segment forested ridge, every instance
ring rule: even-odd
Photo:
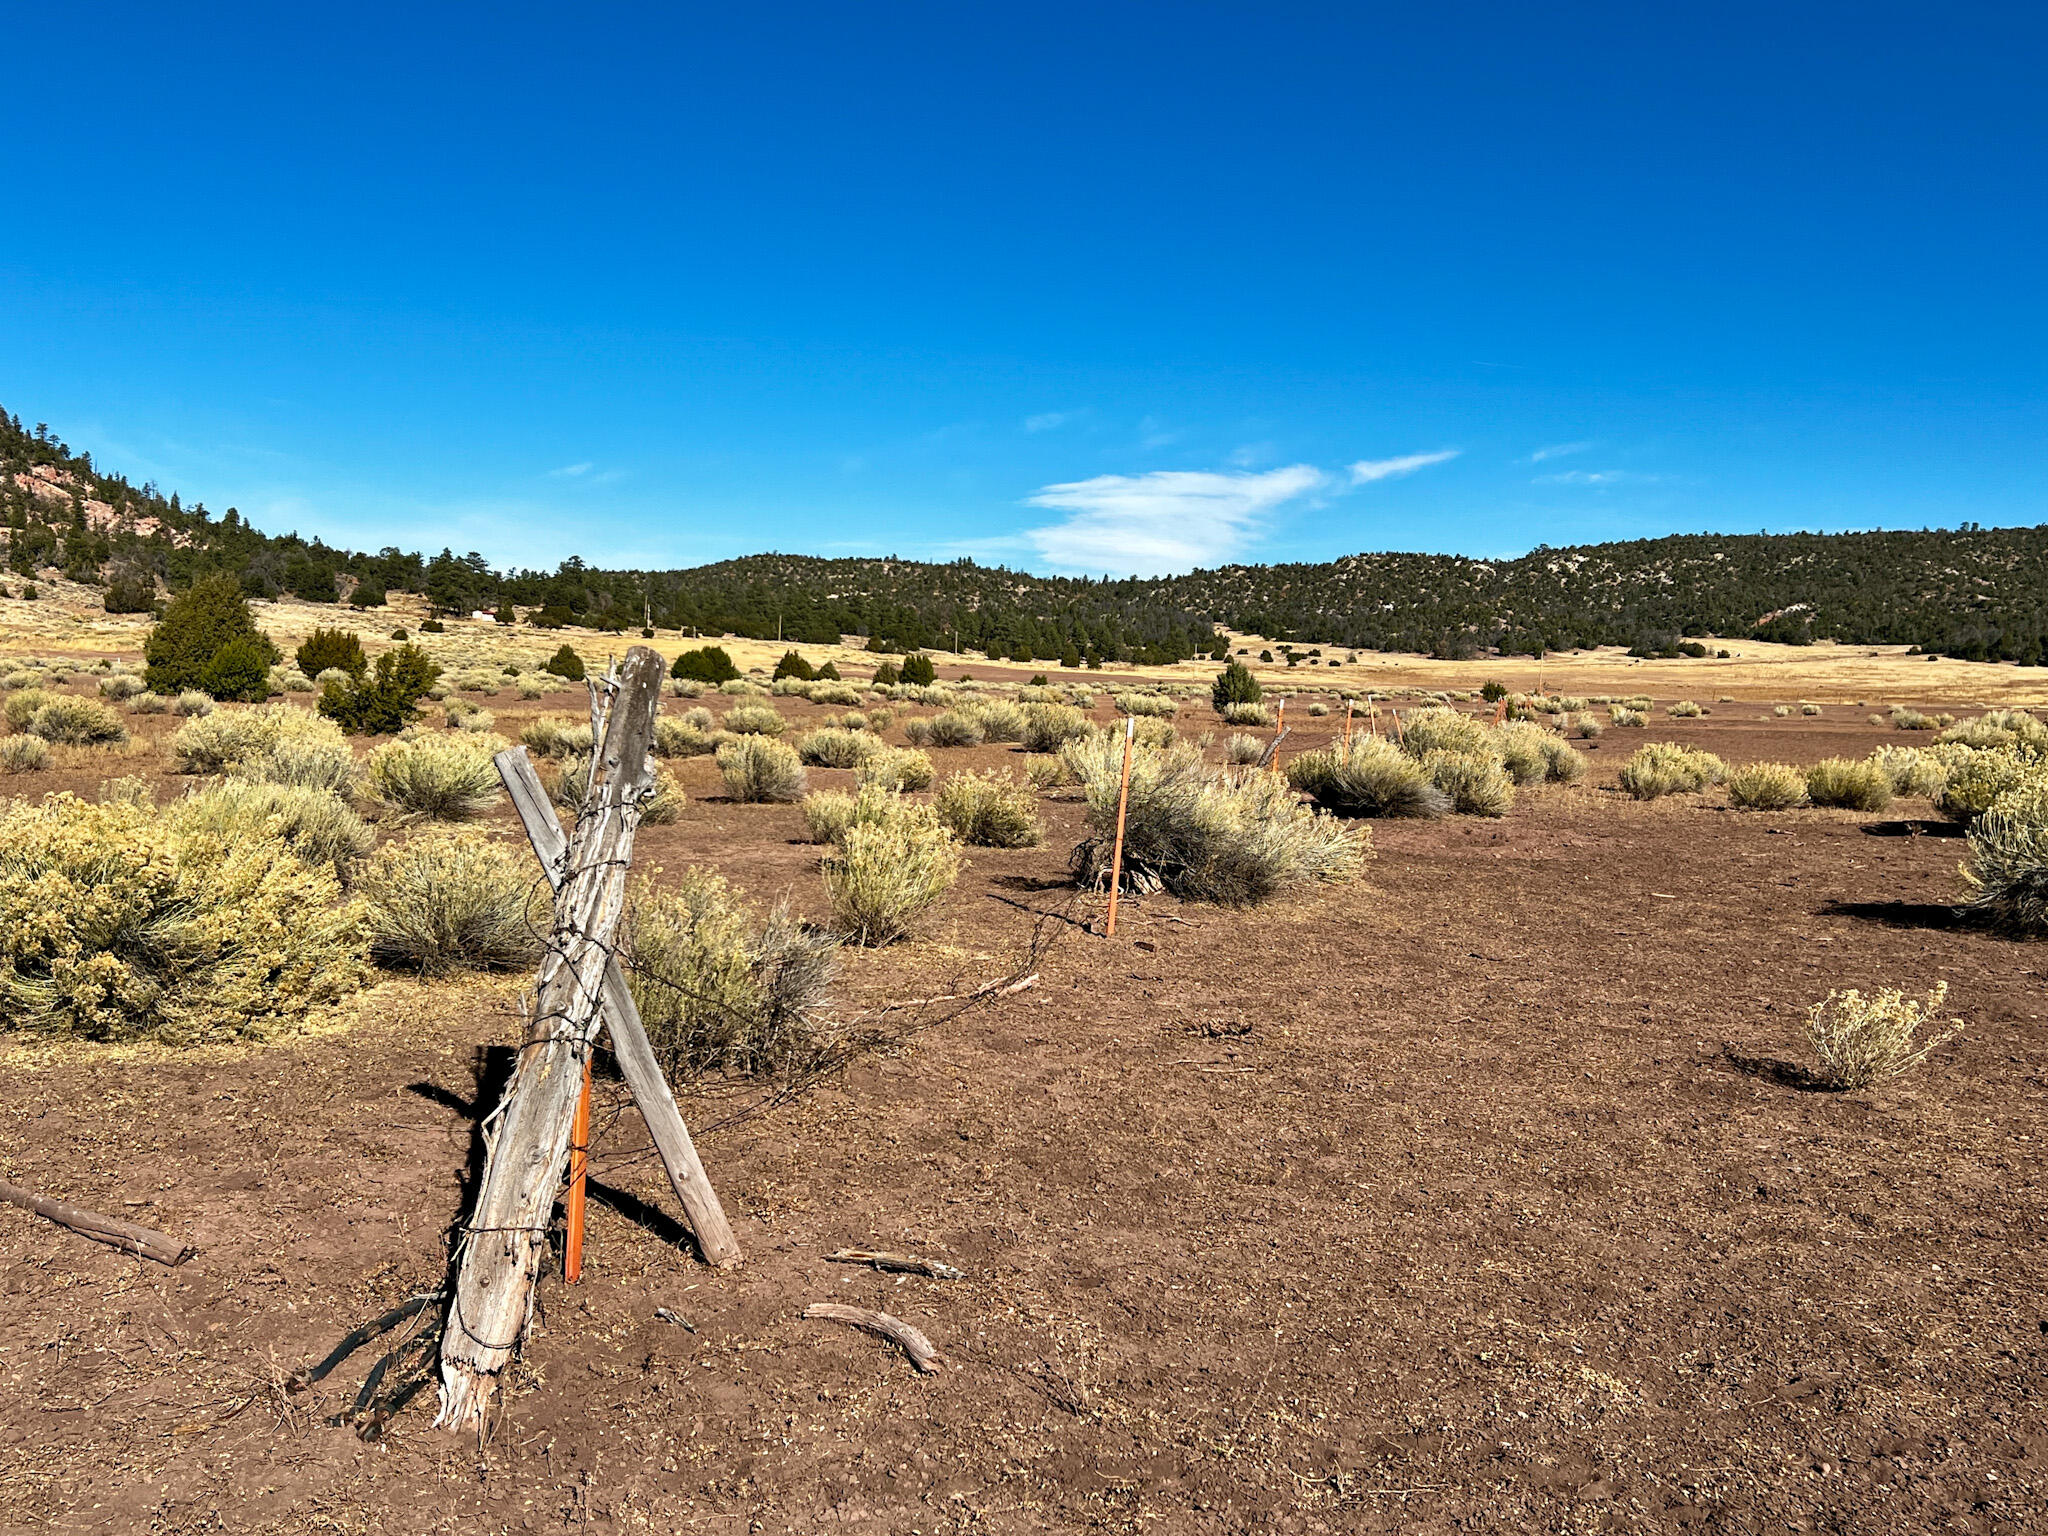
[[[855,633],[886,649],[971,649],[1024,661],[1166,661],[1215,650],[1217,624],[1287,643],[1456,655],[1620,645],[1666,651],[1689,635],[1908,644],[1949,655],[2048,664],[2048,527],[1839,534],[1693,535],[1534,551],[1511,561],[1396,553],[1359,554],[1320,564],[1236,565],[1156,580],[1043,577],[977,564],[765,554],[670,571],[602,570],[573,557],[552,571],[495,569],[483,553],[360,552],[255,529],[233,508],[218,513],[105,470],[52,435],[0,410],[0,512],[9,570],[26,583],[48,568],[107,589],[109,609],[139,609],[204,575],[231,572],[250,594],[381,606],[388,591],[416,592],[450,613],[513,609],[534,624],[681,630],[824,643]]]

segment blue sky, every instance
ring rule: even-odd
[[[336,543],[481,550],[499,563],[685,565],[764,549],[978,559],[1044,570],[1141,572],[1388,548],[1488,553],[1670,532],[2048,522],[2047,13],[2037,6],[1227,6],[593,8],[17,7],[0,126],[15,191],[0,222],[0,403],[135,476]]]

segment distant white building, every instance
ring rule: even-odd
[[[470,614],[471,620],[492,624],[496,623],[495,614],[487,611],[477,610]]]

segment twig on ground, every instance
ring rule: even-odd
[[[925,1334],[890,1314],[831,1303],[812,1303],[803,1314],[806,1319],[835,1321],[879,1335],[898,1345],[920,1373],[933,1373],[943,1357]]]
[[[963,1278],[963,1271],[938,1261],[894,1252],[848,1248],[835,1251],[825,1256],[828,1262],[848,1263],[866,1265],[878,1270],[921,1275],[932,1278],[948,1280]]]

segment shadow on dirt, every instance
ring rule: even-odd
[[[1968,916],[1951,905],[1895,901],[1885,902],[1853,902],[1831,901],[1820,910],[1820,916],[1845,917],[1898,929],[1949,931],[1972,926]]]
[[[1912,837],[1959,838],[1966,835],[1966,829],[1957,823],[1942,819],[1902,819],[1865,824],[1861,829],[1865,835],[1880,837]]]
[[[1806,1066],[1776,1058],[1747,1056],[1724,1043],[1721,1054],[1724,1060],[1738,1071],[1800,1092],[1831,1093],[1840,1091]]]

